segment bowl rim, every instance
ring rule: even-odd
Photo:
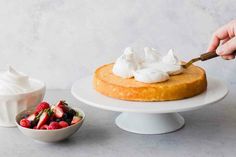
[[[80,113],[82,113],[82,120],[78,123],[71,125],[68,126],[68,127],[57,129],[51,130],[35,129],[22,127],[18,122],[17,118],[19,115],[25,113],[23,112],[31,111],[32,113],[33,108],[29,108],[31,109],[27,109],[19,113],[15,116],[15,122],[18,128],[24,129],[27,130],[31,130],[37,132],[51,132],[55,131],[54,132],[68,129],[76,126],[83,123],[83,122],[85,118],[85,114],[83,110],[79,108],[72,108],[75,110]]]
[[[39,87],[36,88],[27,92],[24,92],[16,94],[0,94],[0,97],[8,97],[21,96],[30,94],[43,90],[45,91],[46,89],[46,83],[43,81],[37,79],[31,78],[29,78],[29,80],[35,83],[39,84]]]

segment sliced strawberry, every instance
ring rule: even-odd
[[[47,112],[43,112],[39,119],[39,121],[37,125],[37,129],[41,129],[39,128],[44,125],[47,121],[49,118],[48,113]]]
[[[67,106],[63,106],[62,108],[64,113],[68,113],[69,111],[69,107]]]
[[[69,107],[68,106],[65,102],[66,101],[62,101],[62,100],[58,102],[56,106],[62,108],[64,113],[67,113],[69,111]]]
[[[30,121],[34,121],[36,117],[36,114],[34,113],[30,115],[26,118],[26,119]]]
[[[57,107],[59,105],[69,106],[68,105],[65,100],[61,100],[57,103]]]
[[[38,113],[43,110],[50,108],[50,105],[46,102],[42,102],[38,104],[36,108],[35,113]]]
[[[62,117],[64,113],[62,108],[61,108],[57,106],[53,108],[53,110],[55,117],[60,118]]]
[[[75,124],[80,122],[82,118],[77,116],[74,116],[71,122],[71,125]]]
[[[61,107],[63,107],[64,106],[63,101],[59,101],[56,106]]]

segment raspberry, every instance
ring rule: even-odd
[[[59,124],[61,127],[62,128],[68,127],[69,126],[67,122],[65,121],[60,121]]]
[[[31,124],[29,120],[25,119],[22,119],[20,122],[20,124],[21,126],[26,128],[30,128]]]
[[[46,102],[42,102],[38,104],[36,108],[35,112],[38,113],[43,110],[50,108],[50,105]]]
[[[61,127],[58,122],[51,122],[48,127],[48,130],[60,129]]]
[[[46,125],[41,126],[40,129],[43,130],[47,130],[48,129],[48,125],[44,124]]]

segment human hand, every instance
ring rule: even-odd
[[[221,57],[228,60],[230,59],[234,59],[236,54],[235,55],[236,45],[236,36],[235,38],[236,32],[236,20],[234,20],[221,27],[216,31],[214,32],[210,43],[208,48],[208,52],[217,50],[216,51],[216,53],[221,56],[223,56]]]

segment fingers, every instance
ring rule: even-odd
[[[234,53],[235,54],[231,54],[222,56],[223,59],[228,60],[234,59],[236,54]],[[228,40],[229,42],[230,38],[226,38],[228,39],[223,40],[222,44],[225,44]]]
[[[213,51],[217,49],[216,48],[219,46],[220,42],[220,39],[216,36],[214,34],[207,49],[207,52]]]
[[[229,55],[225,55],[221,57],[226,60],[230,60],[235,58],[235,55],[231,54]]]
[[[207,50],[209,53],[209,51],[213,51],[216,50],[220,43],[220,41],[225,39],[229,38],[228,29],[229,26],[227,25],[229,24],[225,25],[218,29],[213,35]]]
[[[218,29],[213,35],[209,45],[208,48],[208,52],[216,50],[216,53],[219,55],[221,55],[221,57],[227,60],[234,59],[236,54],[235,52],[236,50],[236,20],[232,21]],[[221,42],[221,46],[219,46],[220,44]]]
[[[230,37],[229,37],[225,39],[224,39],[221,44],[223,44],[230,40]]]
[[[228,25],[229,25],[228,32],[230,38],[231,38],[235,37],[236,33],[236,20],[231,21]]]
[[[235,37],[231,39],[226,42],[217,49],[216,52],[218,55],[229,55],[233,53],[236,49],[236,37]]]

